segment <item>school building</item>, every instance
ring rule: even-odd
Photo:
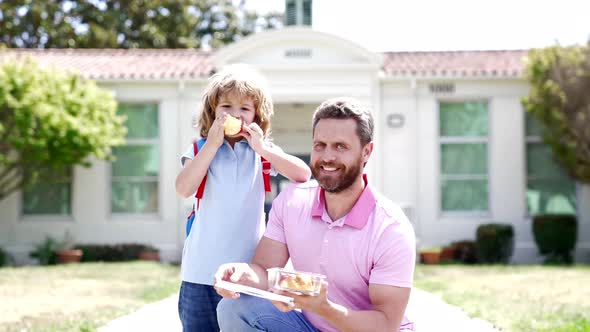
[[[133,49],[9,49],[2,56],[33,57],[42,65],[76,71],[114,93],[120,112],[128,116],[129,133],[126,145],[116,149],[117,162],[93,161],[91,168],[75,167],[70,180],[51,187],[16,193],[0,202],[0,246],[12,253],[19,262],[27,262],[29,252],[48,235],[60,240],[67,229],[78,243],[143,243],[157,246],[165,260],[176,261],[180,259],[185,233],[184,222],[193,201],[179,198],[175,193],[174,180],[180,168],[179,157],[198,134],[192,125],[209,75],[226,64],[245,63],[254,66],[268,78],[276,110],[272,125],[274,141],[286,151],[308,160],[311,149],[311,121],[313,112],[320,102],[332,97],[347,96],[358,98],[372,108],[376,123],[375,150],[366,170],[370,183],[392,200],[403,206],[414,225],[421,246],[443,245],[455,240],[474,239],[477,225],[491,222],[512,223],[515,230],[515,251],[512,262],[540,262],[532,232],[531,216],[537,213],[557,212],[578,213],[579,225],[576,259],[590,260],[590,187],[568,179],[552,160],[550,151],[541,141],[537,127],[525,114],[520,99],[528,93],[528,85],[523,76],[525,51],[384,52],[373,53],[345,39],[299,26],[255,34],[217,51]],[[269,202],[285,183],[283,179],[275,179]]]

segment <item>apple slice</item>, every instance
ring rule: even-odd
[[[224,134],[229,137],[234,137],[239,135],[243,130],[243,121],[228,114],[224,123]]]

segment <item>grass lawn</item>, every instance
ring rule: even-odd
[[[147,303],[162,299],[178,291],[180,285],[179,266],[137,261],[125,263],[88,263],[40,267],[0,268],[0,323],[0,331],[92,331],[117,317],[131,312]]]
[[[538,266],[479,266],[445,265],[433,266],[419,265],[416,270],[415,285],[419,288],[441,295],[446,302],[463,308],[469,315],[487,320],[503,331],[590,332],[590,266],[560,267]]]

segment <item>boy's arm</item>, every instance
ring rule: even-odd
[[[270,162],[277,172],[291,180],[297,182],[305,182],[309,180],[311,175],[311,171],[308,165],[302,160],[292,155],[286,153],[278,146],[271,143],[265,143],[259,153],[263,157]]]
[[[215,119],[210,129],[209,130],[207,139],[205,143],[192,160],[187,159],[184,164],[182,169],[176,178],[175,185],[177,194],[182,197],[187,198],[195,193],[202,180],[208,172],[208,169],[219,148],[223,143],[224,136],[223,129],[226,114]]]
[[[242,134],[248,141],[252,149],[272,164],[273,167],[282,175],[295,182],[305,182],[309,180],[311,175],[311,171],[307,164],[300,159],[292,155],[286,153],[278,146],[264,140],[262,130],[256,123],[253,123],[248,126],[244,126],[245,133]]]
[[[175,182],[176,190],[177,194],[182,197],[187,198],[194,194],[203,179],[207,173],[210,165],[217,151],[218,147],[212,146],[215,145],[207,140],[200,151],[199,150],[197,155],[192,159],[186,159],[184,166],[178,175]]]

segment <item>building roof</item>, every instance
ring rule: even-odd
[[[121,79],[137,79],[141,80],[195,78],[208,77],[213,70],[213,65],[210,59],[211,52],[189,49],[7,49],[7,53],[18,58],[32,57],[42,66],[55,66],[79,72],[86,77],[98,80]],[[1,50],[0,57],[4,57]]]
[[[528,51],[522,50],[505,51],[455,51],[433,52],[388,52],[383,54],[384,58],[383,69],[387,76],[434,77],[520,77],[523,71],[523,58]]]
[[[30,56],[44,66],[52,65],[76,71],[89,78],[98,80],[121,79],[139,80],[186,79],[207,77],[215,70],[212,58],[213,52],[190,49],[9,49],[0,52],[0,58],[6,58],[6,54],[20,58]],[[450,78],[463,77],[469,78],[482,77],[494,78],[519,77],[522,73],[525,50],[515,50],[513,51],[462,51],[428,52],[387,52],[382,54],[384,60],[382,69],[387,77],[446,77]]]

